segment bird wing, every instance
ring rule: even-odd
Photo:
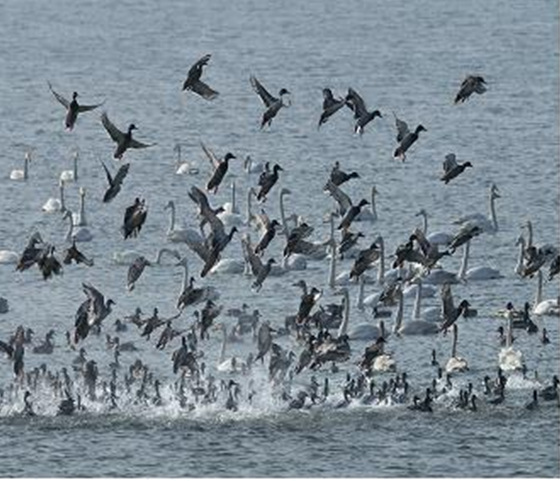
[[[70,102],[65,98],[61,95],[56,92],[53,88],[50,82],[48,82],[48,85],[52,93],[59,102],[67,109],[69,108],[70,104]]]
[[[214,236],[218,238],[223,238],[225,235],[225,230],[223,222],[220,220],[210,207],[206,194],[194,185],[188,195],[193,201],[199,205],[202,216],[207,220],[211,227]]]
[[[113,184],[113,179],[109,170],[102,160],[100,160],[101,163],[104,169],[107,179],[108,183],[112,186]]]
[[[130,141],[129,146],[131,148],[138,148],[136,149],[147,148],[156,145],[156,143],[149,143],[151,144],[144,143],[132,138]]]
[[[353,106],[354,113],[354,117],[357,119],[368,113],[367,112],[367,109],[364,101],[362,97],[353,89],[349,88],[348,92],[348,96]]]
[[[210,254],[210,250],[206,246],[205,240],[198,232],[193,229],[185,229],[183,240],[192,251],[195,252],[205,263],[208,259]]]
[[[13,356],[14,351],[13,347],[3,341],[0,340],[0,350],[3,350],[8,356],[8,357],[12,358]]]
[[[95,109],[101,106],[105,103],[105,100],[98,104],[86,105],[79,105],[78,108],[78,112],[81,112],[79,113],[90,111]]]
[[[120,167],[115,176],[113,180],[114,185],[119,185],[121,184],[128,173],[130,167],[130,163],[126,163],[121,166]]]
[[[454,153],[450,153],[445,156],[445,159],[443,163],[443,168],[445,173],[447,173],[457,167],[456,155]]]
[[[103,112],[101,116],[101,120],[104,127],[109,134],[113,141],[119,143],[123,141],[125,134],[116,127],[109,119],[106,112]]]
[[[95,312],[99,312],[99,308],[104,307],[104,296],[95,288],[91,284],[87,283],[82,283],[83,290],[86,295],[90,301],[90,306],[92,306]]]
[[[190,68],[188,73],[188,77],[191,78],[196,76],[200,76],[199,74],[200,70],[203,66],[207,65],[211,57],[211,54],[206,54],[194,64]]]
[[[191,85],[191,90],[201,96],[207,100],[211,100],[218,96],[220,93],[214,90],[205,83],[200,80],[198,80]]]
[[[245,234],[241,239],[245,260],[249,263],[253,275],[258,276],[259,272],[261,272],[263,265],[261,260],[254,252],[249,235]]]
[[[279,100],[271,95],[257,79],[253,76],[250,77],[250,82],[254,90],[258,94],[262,101],[264,105],[268,108],[273,104]]]
[[[339,211],[340,215],[344,215],[352,206],[351,198],[346,194],[337,186],[329,179],[326,184],[325,188],[336,201],[339,205]]]
[[[397,142],[400,142],[399,143],[410,133],[408,125],[406,122],[398,118],[394,112],[393,113],[398,133],[397,134]]]
[[[205,144],[201,141],[200,143],[201,147],[209,160],[213,168],[214,169],[215,169],[220,165],[220,161],[217,156],[216,156],[212,150],[205,146]]]

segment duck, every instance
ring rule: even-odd
[[[175,265],[177,261],[181,259],[181,256],[178,250],[163,247],[158,249],[155,254],[153,260],[149,263],[156,265],[161,265],[165,264],[164,255],[165,255],[176,260],[172,263]],[[141,254],[136,251],[130,250],[119,252],[114,252],[112,258],[113,262],[118,265],[129,265],[133,263]]]
[[[333,115],[345,105],[347,104],[346,98],[341,98],[339,99],[335,98],[330,88],[323,88],[323,110],[320,117],[318,124],[318,129]]]
[[[73,170],[65,170],[61,172],[59,179],[62,182],[66,183],[77,182],[78,178],[78,160],[80,155],[78,150],[76,150],[73,155]]]
[[[104,101],[98,104],[92,105],[80,105],[77,100],[79,94],[75,91],[73,92],[71,102],[54,90],[50,82],[47,83],[53,95],[60,104],[66,108],[67,112],[65,119],[65,126],[68,131],[71,131],[74,127],[78,117],[78,114],[96,109],[104,103]]]
[[[45,341],[41,344],[34,347],[32,351],[36,354],[52,354],[54,348],[54,344],[52,343],[52,339],[55,333],[56,332],[52,329],[47,332],[45,337]]]
[[[453,332],[452,347],[451,356],[446,365],[445,370],[447,373],[464,372],[468,370],[468,364],[466,359],[457,356],[456,351],[457,347],[458,333],[458,328],[456,324],[453,324]]]
[[[375,199],[377,194],[379,193],[375,185],[372,185],[371,190],[371,202],[369,206],[361,209],[359,213],[355,219],[356,222],[376,222],[378,219],[376,208],[376,203]]]
[[[349,87],[346,99],[346,104],[354,113],[355,122],[354,133],[362,135],[365,127],[370,122],[377,117],[383,118],[379,110],[368,111],[365,103],[362,97],[353,89]]]
[[[187,77],[183,83],[182,91],[191,91],[197,94],[206,100],[214,100],[219,94],[218,92],[210,87],[200,79],[202,75],[204,66],[207,66],[211,58],[211,54],[206,54],[190,67]]]
[[[140,142],[132,137],[132,131],[137,129],[136,125],[132,123],[128,126],[126,133],[119,130],[110,120],[106,112],[102,112],[101,121],[103,126],[111,138],[117,145],[113,155],[115,159],[121,159],[128,148],[142,149],[150,147],[156,144],[148,144]]]
[[[128,173],[130,167],[130,163],[126,163],[120,166],[117,172],[113,177],[104,162],[100,161],[105,172],[106,176],[109,186],[105,192],[103,198],[103,202],[107,203],[114,199],[118,194],[121,190],[123,182]]]
[[[459,164],[456,159],[456,155],[454,153],[450,153],[445,156],[445,160],[443,163],[443,168],[444,172],[440,178],[440,180],[447,184],[453,179],[460,175],[468,167],[473,167],[472,163],[469,161]]]
[[[399,145],[396,149],[393,155],[396,158],[400,158],[404,162],[406,159],[406,151],[416,142],[419,137],[420,132],[428,130],[422,125],[420,123],[416,128],[414,132],[408,132],[401,141]]]
[[[457,94],[453,104],[464,103],[474,92],[480,95],[487,91],[486,83],[483,77],[479,75],[468,75],[463,81]]]
[[[22,181],[27,181],[29,177],[29,164],[31,161],[31,152],[27,151],[24,156],[24,164],[23,169],[15,169],[11,171],[10,178],[11,180]]]
[[[288,107],[292,104],[289,101],[284,103],[284,96],[291,94],[287,89],[283,88],[278,92],[278,98],[271,95],[259,81],[254,76],[250,76],[250,81],[251,85],[263,103],[266,108],[265,112],[263,114],[260,127],[261,131],[266,124],[270,127],[272,121],[281,109],[283,107]]]

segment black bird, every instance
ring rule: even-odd
[[[212,100],[220,94],[211,88],[205,83],[200,80],[203,71],[203,67],[207,66],[212,54],[207,54],[197,61],[189,70],[187,78],[183,84],[182,90],[189,90],[199,95],[207,100]]]
[[[123,155],[128,148],[137,148],[137,149],[150,147],[156,144],[146,144],[138,141],[132,138],[132,131],[138,128],[134,124],[130,124],[126,133],[119,130],[109,119],[105,111],[101,116],[101,120],[104,127],[113,141],[118,144],[114,153],[114,158],[121,159]]]
[[[226,174],[228,170],[229,164],[229,160],[236,159],[236,156],[229,152],[225,155],[223,160],[221,162],[216,156],[216,155],[201,142],[201,146],[203,150],[209,159],[214,169],[213,173],[207,184],[207,190],[209,191],[214,190],[214,193],[217,193],[219,186]]]
[[[125,240],[131,236],[136,238],[146,220],[147,212],[147,208],[145,204],[145,200],[141,200],[136,198],[133,205],[126,208],[122,229]]]
[[[260,189],[257,195],[257,200],[266,200],[266,196],[272,188],[277,182],[279,178],[279,172],[284,170],[279,164],[275,164],[271,172],[263,177],[262,174],[259,180]]]
[[[345,98],[340,99],[336,99],[333,94],[330,88],[323,88],[323,111],[321,114],[318,125],[318,129],[323,124],[333,115],[344,106],[347,102]]]
[[[72,240],[72,246],[67,249],[64,256],[63,263],[67,265],[74,261],[78,264],[83,263],[89,267],[93,266],[94,264],[93,260],[88,259],[85,255],[78,250],[76,246],[76,241],[74,237]]]
[[[549,281],[552,281],[555,276],[560,272],[560,255],[557,255],[552,262],[550,266],[549,273]]]
[[[532,399],[529,403],[525,405],[525,408],[528,410],[534,410],[538,408],[538,395],[537,390],[533,390],[532,397]]]
[[[456,104],[465,102],[473,93],[482,94],[487,91],[485,80],[480,76],[476,76],[470,75],[465,78],[461,85],[460,89],[455,98],[454,103]]]
[[[330,178],[331,181],[334,185],[339,186],[353,178],[360,178],[359,173],[355,172],[347,173],[341,170],[340,169],[340,165],[339,161],[336,161],[334,166],[331,171]]]
[[[144,271],[145,267],[153,265],[143,256],[138,256],[134,261],[129,267],[127,275],[127,288],[130,292],[134,289],[135,283],[140,277]]]
[[[344,254],[344,253],[351,248],[356,245],[360,237],[365,237],[361,232],[355,233],[350,232],[349,230],[343,231],[343,235],[338,247],[338,252],[342,259]]]
[[[285,104],[283,100],[284,96],[290,94],[290,93],[287,89],[283,88],[279,91],[279,98],[272,96],[254,76],[250,76],[250,82],[253,88],[258,95],[265,106],[266,109],[263,115],[260,128],[262,129],[267,123],[270,128],[272,120],[278,113],[282,107],[286,107],[290,105],[289,103]]]
[[[276,228],[282,225],[275,219],[274,219],[265,226],[266,230],[256,246],[254,250],[255,254],[261,255],[270,243],[274,238],[276,234]]]
[[[87,112],[88,111],[93,110],[102,105],[104,102],[94,105],[80,105],[77,100],[78,94],[77,92],[73,92],[72,97],[72,101],[68,101],[66,98],[59,94],[53,89],[49,81],[48,83],[49,87],[51,91],[57,100],[67,109],[67,113],[65,119],[65,125],[68,130],[72,130],[76,122],[79,113]]]
[[[378,245],[374,241],[369,248],[360,251],[356,259],[350,272],[350,279],[354,278],[358,279],[380,256],[380,250]]]
[[[58,275],[62,274],[62,266],[59,260],[54,256],[55,246],[49,245],[42,253],[39,257],[37,261],[38,266],[41,271],[43,275],[44,280],[49,279],[53,274]]]
[[[446,155],[443,165],[444,172],[440,179],[442,181],[446,184],[453,179],[459,175],[468,167],[473,167],[470,161],[461,164],[457,163],[455,154],[451,153]]]
[[[427,131],[427,129],[421,125],[418,125],[414,132],[409,132],[405,135],[400,144],[396,149],[394,153],[394,158],[400,158],[404,162],[406,159],[406,152],[417,140],[421,131]]]
[[[356,91],[349,87],[346,99],[346,103],[354,112],[354,117],[356,121],[354,129],[355,133],[363,134],[363,130],[366,125],[376,117],[382,117],[381,113],[377,110],[369,112],[363,99]]]
[[[357,217],[360,212],[362,207],[369,204],[368,200],[363,199],[356,205],[354,205],[348,209],[344,217],[340,223],[337,229],[348,229],[350,226],[353,220]]]
[[[130,167],[130,163],[127,163],[120,166],[114,178],[111,175],[106,165],[101,161],[103,167],[106,174],[107,179],[109,186],[105,192],[103,198],[103,202],[107,203],[114,199],[120,191],[122,186],[122,183],[127,175]]]
[[[27,269],[37,263],[39,259],[45,248],[41,235],[36,231],[30,238],[27,245],[19,259],[16,268],[17,271],[22,271]]]

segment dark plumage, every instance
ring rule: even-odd
[[[67,113],[65,119],[65,125],[68,130],[72,130],[76,122],[79,113],[86,112],[95,109],[103,104],[104,102],[94,105],[80,105],[77,100],[78,94],[77,92],[73,92],[72,97],[72,101],[69,102],[66,98],[59,94],[53,89],[49,81],[48,84],[51,91],[57,100],[67,109]]]
[[[377,117],[382,117],[381,113],[377,110],[369,112],[363,99],[356,91],[351,88],[349,88],[346,98],[346,104],[353,110],[356,123],[355,122],[354,132],[362,135],[364,129],[367,124]]]
[[[323,103],[323,110],[319,119],[318,128],[323,124],[333,115],[345,105],[347,101],[343,98],[341,99],[336,99],[332,92],[330,88],[323,88],[323,95],[324,98]]]
[[[146,220],[147,214],[147,208],[145,204],[145,200],[140,201],[140,199],[136,198],[133,205],[129,206],[125,211],[124,219],[122,229],[123,234],[125,239],[137,236]]]
[[[76,246],[76,241],[74,237],[72,241],[72,246],[65,251],[65,255],[63,261],[64,264],[71,264],[73,260],[77,264],[83,263],[89,267],[93,266],[94,264],[93,260],[88,259],[85,255],[78,250]]]
[[[205,83],[200,80],[203,71],[203,67],[207,66],[212,54],[207,54],[197,61],[189,70],[187,77],[182,86],[182,90],[189,90],[199,95],[207,100],[212,100],[220,94],[211,88]]]
[[[359,173],[355,172],[347,173],[341,170],[340,169],[340,164],[337,160],[331,172],[330,177],[331,182],[335,185],[339,186],[353,178],[360,178]]]
[[[237,158],[233,154],[228,152],[225,156],[223,160],[217,165],[212,175],[207,184],[207,190],[209,191],[214,190],[214,193],[217,193],[219,186],[226,174],[228,170],[229,164],[229,160]]]
[[[485,81],[482,76],[478,76],[468,75],[462,83],[454,101],[455,104],[465,102],[473,93],[482,94],[487,90]]]
[[[349,208],[344,217],[340,223],[337,229],[348,229],[350,226],[353,220],[357,217],[360,212],[362,207],[369,204],[368,200],[362,199],[357,206],[355,205]]]
[[[457,163],[455,154],[451,153],[446,155],[445,161],[443,163],[444,174],[439,178],[446,184],[453,179],[459,175],[468,167],[473,167],[470,161],[461,164]]]
[[[254,90],[258,95],[265,106],[266,109],[263,115],[260,127],[261,129],[266,125],[270,126],[273,119],[278,113],[282,107],[290,105],[288,104],[284,104],[283,100],[283,96],[290,93],[287,89],[283,88],[279,91],[279,98],[272,96],[254,76],[250,76],[250,82]]]
[[[146,148],[156,144],[146,144],[138,141],[132,138],[132,131],[138,128],[134,124],[130,124],[126,133],[119,130],[109,119],[106,113],[103,111],[101,118],[102,123],[111,138],[117,145],[116,149],[114,153],[114,158],[121,159],[123,155],[128,148]]]
[[[277,182],[279,178],[279,171],[284,170],[279,164],[275,164],[271,172],[260,178],[259,181],[260,189],[257,195],[257,200],[266,200],[266,196],[272,188]]]
[[[409,132],[402,140],[400,144],[396,149],[394,153],[394,157],[399,158],[404,162],[406,158],[406,152],[417,140],[421,131],[427,131],[427,129],[421,125],[418,125],[414,132]]]
[[[103,167],[106,175],[109,186],[105,192],[103,198],[103,202],[107,203],[114,199],[120,191],[122,186],[122,183],[127,175],[130,167],[130,163],[127,163],[120,166],[114,178],[111,175],[106,165],[101,161]]]

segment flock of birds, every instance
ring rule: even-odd
[[[116,302],[91,283],[81,284],[85,297],[66,333],[67,351],[79,353],[70,365],[52,371],[46,362],[31,370],[25,370],[25,356],[46,356],[63,347],[54,345],[55,330],[49,330],[42,343],[35,343],[33,328],[20,325],[12,335],[3,331],[0,348],[10,363],[15,380],[0,390],[0,411],[17,405],[16,414],[31,416],[40,413],[70,415],[104,406],[125,412],[130,405],[153,406],[175,405],[189,411],[209,404],[232,411],[256,401],[263,393],[287,409],[311,409],[322,404],[341,409],[353,404],[374,405],[404,404],[411,410],[428,412],[440,406],[476,411],[481,402],[489,406],[503,403],[511,378],[528,374],[523,352],[515,348],[514,332],[538,338],[544,347],[551,342],[546,331],[533,321],[534,316],[559,315],[558,299],[542,300],[543,277],[552,282],[560,270],[560,257],[556,245],[533,243],[533,227],[529,220],[518,240],[519,254],[515,274],[523,279],[537,277],[537,300],[517,311],[511,303],[497,313],[507,321],[499,329],[496,378],[486,375],[479,385],[460,383],[460,373],[469,370],[468,360],[458,354],[458,318],[477,316],[477,310],[466,298],[456,303],[451,292],[453,284],[496,279],[505,275],[490,267],[468,268],[470,244],[498,231],[495,203],[501,194],[493,183],[489,191],[489,214],[471,214],[457,220],[455,232],[429,232],[427,211],[418,211],[424,222],[390,252],[391,268],[386,270],[387,249],[381,234],[368,240],[357,226],[377,221],[374,186],[369,199],[353,200],[345,190],[361,173],[345,171],[337,161],[323,187],[335,206],[324,219],[332,228],[327,240],[311,241],[314,228],[301,216],[285,214],[284,198],[291,194],[290,189],[276,187],[283,169],[280,164],[256,163],[248,156],[243,167],[257,183],[247,192],[248,216],[244,220],[233,202],[218,207],[213,201],[236,157],[231,151],[220,157],[201,142],[201,147],[213,170],[205,186],[192,186],[187,194],[198,211],[198,228],[177,228],[175,201],[169,201],[170,225],[165,239],[176,247],[184,245],[203,264],[198,279],[191,273],[189,258],[174,248],[161,248],[152,260],[131,251],[114,257],[116,263],[128,265],[126,289],[132,292],[146,268],[169,259],[185,272],[173,317],[163,319],[156,308],[146,317],[140,309],[108,326]],[[0,264],[15,264],[18,274],[36,266],[45,280],[53,281],[72,262],[95,269],[95,262],[87,253],[87,243],[92,240],[85,209],[86,189],[80,188],[80,212],[72,213],[64,203],[64,185],[78,181],[78,152],[72,170],[63,172],[59,179],[60,197],[47,200],[42,211],[60,215],[69,223],[61,262],[54,245],[45,241],[39,232],[32,233],[21,253],[0,250]],[[302,297],[282,325],[272,325],[265,315],[247,305],[227,308],[219,303],[220,291],[203,281],[218,272],[251,276],[255,296],[270,277],[297,271]],[[435,378],[423,386],[413,383],[386,346],[398,347],[401,336],[444,336],[451,331],[450,359],[440,364],[435,348],[430,351]],[[338,112],[351,111],[356,134],[363,135],[365,127],[382,114],[379,110],[369,110],[363,98],[352,88],[339,99],[326,87],[318,129]],[[133,341],[122,342],[120,338],[133,330],[148,341],[154,336],[156,350],[167,351],[174,380],[166,385],[139,356],[127,369],[120,362],[121,353],[140,351]],[[264,105],[260,128],[269,127],[282,109],[291,105],[287,88],[273,95],[253,76],[249,82]],[[133,138],[134,124],[121,131],[103,111],[100,122],[115,145],[114,158],[121,161],[129,149],[145,149],[153,145]],[[141,236],[148,214],[148,202],[139,196],[125,209],[121,229],[123,240]],[[212,56],[206,54],[191,67],[182,88],[211,102],[220,94],[200,79]],[[328,288],[343,299],[340,303],[322,304],[323,289],[304,280],[307,264],[328,262]],[[419,125],[413,130],[394,114],[397,136],[394,157],[403,161],[426,127]],[[66,110],[65,125],[69,132],[76,127],[79,115],[97,109],[103,104],[82,105],[75,91],[70,102],[48,83],[51,93]],[[102,199],[107,204],[119,195],[132,164],[121,163],[115,174],[101,161],[108,185]],[[558,401],[558,376],[554,376],[549,386],[535,379],[532,397],[524,407],[535,410],[541,402]],[[96,359],[88,359],[85,343],[103,343],[112,353],[109,377],[102,378]],[[455,97],[456,105],[487,91],[482,76],[467,76]],[[440,180],[447,185],[473,165],[469,162],[460,163],[453,153],[446,155]],[[350,288],[358,288],[358,310],[371,312],[368,321],[350,326]],[[221,331],[222,342],[216,367],[209,365],[208,338]],[[458,272],[445,271],[440,264],[462,248],[462,263]],[[251,345],[248,357],[226,356],[227,345],[243,342]],[[276,191],[280,202],[280,219],[271,219],[266,212],[267,201]],[[236,234],[240,237],[243,260],[224,257]],[[30,153],[25,154],[24,169],[11,172],[11,180],[29,181]],[[199,169],[182,160],[179,145],[177,174],[199,175]],[[413,319],[404,322],[404,297],[415,297]],[[440,295],[442,308],[420,309],[423,298]],[[275,237],[283,238],[284,248],[276,257],[270,255]],[[195,320],[187,326],[178,327],[178,320],[190,309]],[[337,274],[337,264],[350,261],[351,269]],[[0,297],[0,313],[9,313],[8,301]],[[376,293],[365,296],[366,284],[379,287]],[[367,344],[361,355],[353,346],[359,341]],[[260,213],[251,211],[252,201],[260,204]],[[259,238],[254,244],[250,237],[255,231]],[[307,381],[295,382],[308,372]],[[332,379],[343,379],[336,387]]]

